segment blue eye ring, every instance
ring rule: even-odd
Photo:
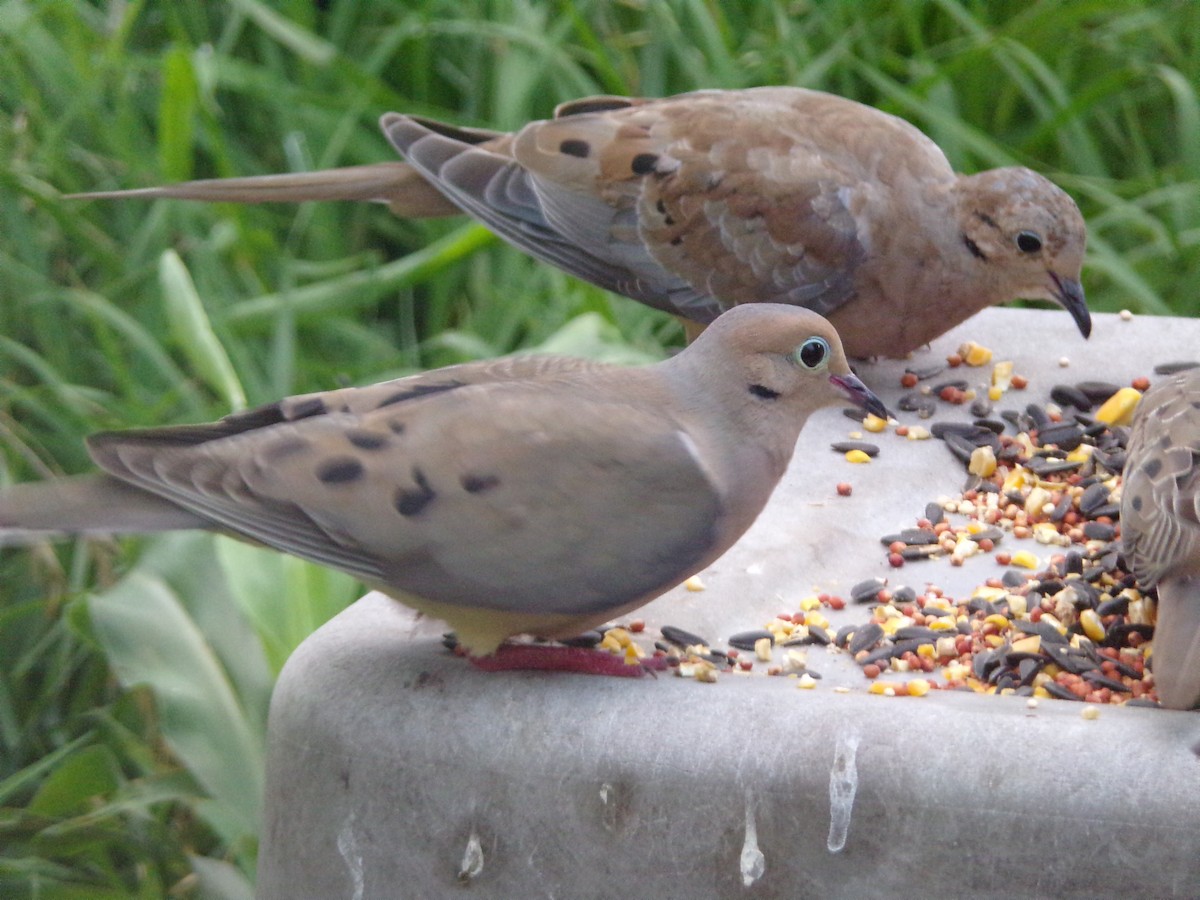
[[[827,340],[819,336],[811,336],[793,351],[793,358],[804,368],[813,371],[820,369],[827,363],[831,354],[830,344]]]

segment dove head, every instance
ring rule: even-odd
[[[1041,175],[1020,166],[991,170],[960,178],[958,219],[963,243],[977,265],[989,269],[987,280],[993,287],[991,302],[1003,302],[1018,298],[1052,300],[1065,308],[1086,338],[1090,333],[1091,322],[1080,281],[1087,229],[1079,209],[1069,195]]]
[[[795,423],[797,432],[810,412],[846,399],[875,414],[887,418],[887,408],[851,371],[835,328],[822,316],[803,308],[784,304],[755,303],[736,306],[720,315],[678,359],[688,358],[695,369],[690,376],[708,383],[709,390],[718,392],[725,405],[758,419],[763,412],[776,419],[775,410],[784,410],[783,417]]]

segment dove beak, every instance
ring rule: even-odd
[[[855,375],[850,373],[843,375],[830,375],[829,379],[830,383],[843,392],[854,403],[868,412],[886,420],[890,418],[891,414],[879,398]]]
[[[1090,336],[1092,325],[1090,313],[1087,307],[1085,297],[1082,286],[1077,279],[1062,277],[1052,271],[1049,273],[1054,285],[1052,293],[1054,298],[1072,317],[1082,335],[1086,338]]]

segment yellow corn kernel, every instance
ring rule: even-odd
[[[993,625],[1002,630],[1008,630],[1011,626],[1011,622],[1003,615],[997,613],[988,616],[984,619],[984,623]]]
[[[1079,621],[1086,635],[1094,641],[1101,642],[1105,639],[1105,630],[1098,614],[1094,609],[1084,609],[1079,616]]]
[[[1087,462],[1090,458],[1094,449],[1093,445],[1085,444],[1081,444],[1076,449],[1072,451],[1066,456],[1066,460],[1073,462]]]
[[[949,681],[961,681],[965,679],[970,671],[968,667],[960,663],[952,663],[943,667],[943,675]]]
[[[983,639],[985,644],[992,648],[997,648],[1004,644],[1004,638],[1000,635],[985,635]]]
[[[1062,634],[1066,634],[1066,628],[1056,617],[1048,613],[1044,613],[1039,621],[1047,623]]]
[[[1098,707],[1088,704],[1081,709],[1081,717],[1086,720],[1097,720],[1100,716],[1100,711]]]
[[[622,646],[617,639],[606,633],[603,637],[598,646],[602,649],[615,654],[622,652]]]
[[[928,627],[935,631],[952,631],[956,630],[956,623],[950,616],[943,616],[928,622]]]
[[[1014,368],[1013,361],[999,361],[993,367],[991,381],[992,386],[999,389],[1002,392],[1010,386]]]
[[[1032,698],[1045,699],[1050,699],[1052,695],[1043,687],[1037,685],[1032,692]]]
[[[827,630],[829,627],[829,620],[819,612],[812,611],[805,614],[804,623],[808,627],[817,626]]]
[[[698,575],[693,575],[687,579],[684,583],[686,589],[691,592],[700,592],[705,590],[705,586],[704,584]]]
[[[957,656],[957,651],[955,639],[951,637],[940,637],[936,639],[935,649],[937,657],[942,658],[951,658]]]
[[[1120,389],[1100,406],[1094,415],[1095,419],[1110,425],[1129,425],[1142,393],[1131,387],[1125,387]]]
[[[871,457],[865,451],[856,449],[845,452],[845,458],[847,462],[857,464],[870,463]]]
[[[972,594],[972,599],[984,599],[990,602],[995,602],[1007,597],[1007,591],[1003,588],[984,585],[977,586]]]
[[[1003,389],[998,386],[993,385],[988,388],[988,398],[994,402],[1000,400],[1003,396],[1004,392]]]
[[[1026,476],[1026,470],[1019,466],[1013,468],[1006,478],[1002,487],[1002,491],[1006,493],[1017,491],[1024,487],[1027,483]]]
[[[963,360],[967,365],[975,367],[983,366],[991,361],[993,355],[991,350],[973,341],[970,341],[960,346],[958,351]]]
[[[755,657],[760,661],[767,662],[771,660],[773,643],[770,638],[763,637],[755,641],[754,646]]]
[[[886,420],[873,414],[869,414],[862,421],[863,427],[866,431],[874,433],[882,432],[886,428],[887,424]]]
[[[996,471],[997,461],[993,450],[990,446],[984,445],[974,449],[971,454],[968,467],[969,473],[985,478],[989,477]]]
[[[868,687],[868,693],[875,695],[895,696],[895,691],[894,687],[882,681],[873,681]]]
[[[817,682],[810,673],[804,672],[799,677],[797,681],[797,687],[803,689],[815,689]]]
[[[713,666],[699,667],[694,674],[694,680],[704,683],[715,683],[718,679],[718,670]]]
[[[908,426],[907,440],[925,440],[931,438],[931,433],[929,429],[922,426]]]
[[[799,604],[800,611],[808,612],[820,608],[821,603],[818,597],[814,596],[810,596],[802,599]]]
[[[1012,652],[1034,654],[1040,653],[1041,636],[1037,635],[1030,635],[1025,637],[1012,641]]]
[[[931,643],[926,643],[918,646],[916,652],[918,657],[926,659],[937,659],[937,651],[935,645]]]
[[[1040,564],[1038,557],[1028,550],[1021,550],[1012,554],[1010,562],[1012,565],[1032,570],[1036,569]]]
[[[637,665],[646,653],[637,645],[632,643],[624,648],[624,662],[628,665]]]
[[[914,696],[919,697],[928,694],[931,688],[930,682],[925,679],[919,678],[908,681],[908,690],[909,696]]]
[[[1024,596],[1017,594],[1008,594],[1009,610],[1009,614],[1014,620],[1023,617],[1027,611],[1027,602]]]

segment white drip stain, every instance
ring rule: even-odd
[[[479,836],[473,829],[467,843],[457,877],[461,883],[467,883],[475,879],[482,873],[484,864],[484,856]]]
[[[350,812],[338,833],[336,842],[338,851],[345,862],[353,884],[352,900],[362,900],[364,892],[364,884],[363,863],[354,827],[355,821],[354,813]]]
[[[826,846],[831,854],[840,852],[845,846],[851,821],[852,810],[858,783],[858,776],[855,759],[860,737],[856,734],[842,732],[837,736],[833,764],[830,775],[830,825]]]
[[[762,877],[765,871],[765,856],[758,847],[756,819],[754,814],[752,794],[748,791],[746,795],[745,808],[745,836],[742,850],[740,856],[740,871],[744,887],[750,887]]]

